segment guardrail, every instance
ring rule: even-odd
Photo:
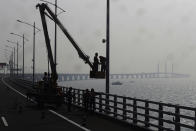
[[[196,131],[196,108],[177,105],[164,103],[162,102],[157,102],[153,101],[134,98],[110,94],[101,93],[97,92],[98,95],[96,95],[95,100],[95,112],[101,113],[110,117],[112,117],[119,120],[148,128],[153,130],[166,131],[164,130],[170,131],[191,130],[192,130]],[[82,107],[84,90],[77,89],[73,89],[73,94],[75,95],[75,99],[73,99],[73,104]],[[109,106],[106,104],[107,102],[106,96],[109,96]],[[65,88],[65,92],[67,92],[69,88]],[[107,108],[105,107],[109,107],[109,111]]]

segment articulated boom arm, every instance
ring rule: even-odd
[[[54,61],[53,58],[51,46],[48,32],[46,20],[44,10],[45,9],[40,7],[42,6],[37,5],[36,8],[39,7],[41,8],[39,8],[42,22],[43,28],[45,39],[47,49],[48,53],[48,56],[50,63],[52,73],[52,77],[54,81],[55,80],[56,81],[58,77],[57,78],[57,74]]]
[[[93,69],[93,65],[90,61],[89,58],[90,57],[86,55],[79,47],[72,37],[68,32],[61,22],[60,21],[55,15],[52,11],[46,4],[42,3],[43,4],[39,4],[35,7],[39,7],[40,12],[42,20],[43,28],[44,30],[45,38],[47,46],[48,49],[51,50],[49,37],[46,23],[45,16],[47,13],[44,11],[47,10],[47,12],[48,12],[50,16],[48,17],[51,17],[55,23],[56,23],[66,36],[77,51],[80,58],[84,60],[86,64],[87,63],[91,68],[92,69]],[[54,68],[52,67],[54,62],[53,63],[53,58],[51,58],[50,62],[51,64],[51,68]],[[52,51],[48,51],[48,53],[50,53],[52,55]],[[48,56],[51,57],[53,57],[52,56]]]

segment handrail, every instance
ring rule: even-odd
[[[96,101],[95,102],[96,106],[95,111],[106,115],[110,117],[114,117],[115,119],[119,119],[128,122],[128,120],[132,120],[136,124],[140,123],[140,125],[143,124],[144,128],[147,124],[149,129],[153,128],[157,128],[159,130],[166,130],[170,131],[181,130],[181,128],[185,128],[189,129],[194,130],[196,131],[196,117],[192,117],[196,115],[196,108],[192,107],[184,106],[168,103],[158,102],[149,100],[145,100],[141,99],[122,96],[117,95],[113,94],[108,94],[100,92],[98,92],[99,95],[95,97]],[[80,99],[82,102],[82,96],[81,92],[84,92],[84,90],[78,89],[74,89],[75,91],[76,101],[78,98],[78,93],[80,93]],[[106,95],[110,96],[109,97],[109,106],[110,110],[109,111],[104,108],[108,105],[106,105],[105,100],[106,102]],[[190,115],[183,114],[180,110],[181,110],[191,113],[192,111],[192,116]],[[182,120],[180,119],[184,119],[188,121],[191,121],[192,124],[180,121]],[[150,123],[153,121],[152,120],[157,122],[154,123]],[[166,126],[168,125],[175,125],[173,126]],[[147,104],[145,106],[145,103],[149,103]],[[163,123],[167,123],[168,124],[163,124]]]

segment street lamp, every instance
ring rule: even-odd
[[[109,94],[108,96],[110,87],[110,81],[109,83],[110,79],[110,0],[107,0],[106,5],[106,95],[107,93],[106,98],[106,109],[110,110],[109,109]]]
[[[55,4],[54,4],[51,2],[44,0],[39,0],[41,1],[49,4],[55,6],[55,10],[56,10],[58,9],[57,8],[61,10],[62,11],[57,14],[57,10],[56,13],[55,13],[57,16],[64,12],[66,12],[66,11],[57,5],[57,0],[55,0]]]
[[[55,32],[54,45],[54,58],[55,68],[56,70],[57,60],[57,25],[55,21]],[[45,0],[39,0],[45,2],[54,6],[55,6],[55,15],[56,17],[60,14],[64,12],[66,12],[66,11],[58,6],[57,5],[57,0],[55,0],[55,4],[52,3]],[[58,15],[57,13],[57,8],[61,10],[61,11]]]
[[[12,49],[11,53],[12,51],[12,55],[11,56],[13,57],[10,57],[10,60],[12,60],[11,66],[12,64],[12,66],[10,74],[12,74],[14,70],[12,69],[15,68],[15,47],[10,47],[12,46],[5,45],[5,47],[10,48]]]
[[[17,20],[17,22],[25,24],[29,26],[33,27],[33,61],[32,59],[33,63],[33,89],[34,87],[34,82],[35,68],[35,37],[36,33],[37,33],[42,30],[40,29],[35,26],[35,21],[33,25],[23,21],[19,20]],[[35,32],[35,30],[36,28],[37,32]]]
[[[10,77],[13,73],[13,69],[12,71],[13,65],[13,51],[11,51],[9,62],[10,75]]]
[[[28,39],[24,37],[24,33],[23,35],[16,34],[14,33],[10,33],[10,34],[15,35],[19,37],[23,38],[23,80],[24,78],[24,40],[29,41]]]
[[[8,40],[6,41],[13,44],[16,44],[17,46],[17,76],[18,74],[18,46],[22,47],[17,43],[19,42],[15,42]]]
[[[105,91],[107,95],[106,96],[106,109],[109,109],[109,95],[108,95],[110,91],[110,83],[109,85],[110,81],[109,83],[110,79],[110,0],[107,0],[106,5],[106,39],[102,39],[102,42],[105,43],[106,43],[106,91]]]
[[[14,53],[13,60],[14,58],[13,63],[13,70],[14,68],[13,72],[15,69],[15,47],[10,47],[12,46],[5,45],[5,46],[14,50],[13,53],[14,51],[13,55]],[[15,72],[14,73],[15,75]]]

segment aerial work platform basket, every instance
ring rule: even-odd
[[[105,72],[97,71],[99,72],[91,71],[90,72],[90,78],[103,79],[105,78]]]

